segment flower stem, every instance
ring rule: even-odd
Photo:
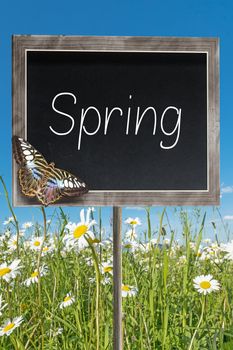
[[[7,189],[4,181],[2,177],[3,176],[0,176],[0,180],[3,186],[6,199],[8,206],[9,209],[11,213],[14,220],[15,225],[16,229],[17,238],[16,242],[17,252],[18,259],[20,255],[19,248],[19,238],[20,234],[19,229],[19,225],[16,217],[11,204],[10,201]]]
[[[96,350],[99,350],[100,343],[99,324],[99,308],[100,290],[100,273],[99,266],[98,257],[96,253],[95,249],[92,243],[90,243],[90,238],[87,234],[87,239],[85,236],[86,241],[88,242],[89,246],[91,249],[93,257],[95,270],[96,276],[96,305],[95,309],[96,325]]]
[[[42,301],[41,298],[41,282],[40,267],[41,257],[44,243],[46,239],[47,235],[47,226],[46,213],[44,208],[42,205],[41,209],[43,217],[43,221],[44,235],[40,250],[38,256],[37,264],[38,280],[38,298],[39,312],[41,312]],[[41,338],[42,336],[41,343],[41,349],[45,348],[44,347],[44,332],[43,321],[43,317],[41,317]]]
[[[202,301],[202,306],[201,315],[197,326],[193,334],[188,350],[191,350],[193,345],[194,340],[196,336],[198,330],[202,322],[204,314],[205,307],[206,301],[206,295]]]

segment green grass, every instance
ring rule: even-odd
[[[124,350],[208,350],[233,350],[233,262],[224,258],[225,253],[219,250],[218,244],[208,248],[210,252],[208,259],[202,259],[207,249],[203,249],[203,231],[205,227],[205,215],[196,217],[194,212],[190,217],[185,211],[180,210],[180,218],[183,240],[178,245],[174,231],[170,227],[165,208],[161,215],[156,229],[151,226],[150,208],[146,208],[148,229],[144,233],[144,238],[129,242],[122,249],[123,271],[123,284],[135,287],[135,295],[123,298],[123,322]],[[0,293],[7,306],[0,313],[0,328],[6,319],[23,315],[24,322],[8,336],[4,335],[0,337],[0,349],[5,350],[19,349],[103,350],[112,349],[113,291],[111,274],[102,272],[102,263],[112,258],[112,245],[104,242],[101,217],[101,210],[95,212],[95,218],[98,224],[92,227],[95,236],[100,242],[93,243],[86,234],[87,244],[85,249],[65,249],[64,237],[68,220],[66,215],[61,209],[53,218],[54,232],[50,232],[50,224],[46,224],[46,212],[42,209],[44,225],[34,224],[30,231],[32,237],[43,236],[45,240],[39,251],[31,249],[26,242],[30,238],[20,237],[19,226],[15,216],[9,226],[11,233],[2,232],[0,243],[0,264],[5,263],[9,265],[15,259],[19,258],[21,262],[20,274],[9,283],[3,279],[0,266]],[[193,278],[203,274],[212,274],[214,279],[219,281],[221,289],[206,296],[200,295],[193,285]],[[39,276],[39,282],[26,286],[23,281],[29,278],[35,269],[42,266],[47,266],[47,274]],[[60,309],[61,302],[69,291],[76,301],[66,308]],[[9,234],[17,234],[15,249],[9,249]],[[41,249],[47,245],[54,247],[51,253],[43,254]],[[165,241],[168,235],[171,241]],[[108,283],[104,283],[106,275]],[[62,328],[60,334],[55,333]],[[154,238],[158,239],[155,245]],[[129,245],[135,246],[132,250]]]

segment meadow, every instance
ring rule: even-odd
[[[41,208],[43,223],[29,222],[19,223],[5,191],[11,215],[5,222],[0,237],[0,350],[22,349],[103,350],[112,349],[113,290],[112,279],[113,265],[111,232],[105,232],[101,218],[101,208],[86,208],[81,210],[76,222],[70,222],[67,214],[60,208],[55,210],[52,218],[46,219],[46,208]],[[214,240],[202,238],[206,223],[206,215],[197,209],[191,213],[180,208],[176,209],[179,213],[181,231],[177,240],[177,231],[172,228],[165,208],[160,214],[156,227],[152,227],[150,208],[145,208],[147,219],[147,230],[140,232],[140,218],[126,218],[125,223],[128,229],[124,232],[122,244],[123,276],[122,284],[124,349],[131,350],[198,350],[233,350],[233,262],[233,243],[219,241],[215,223],[211,223],[216,232]]]

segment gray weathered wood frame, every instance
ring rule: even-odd
[[[109,191],[91,191],[86,195],[81,198],[77,198],[70,200],[63,199],[55,205],[67,205],[71,206],[84,205],[186,205],[215,205],[219,204],[220,193],[219,174],[219,40],[216,38],[189,38],[167,37],[110,37],[88,36],[32,36],[18,35],[13,37],[13,123],[12,128],[15,135],[25,137],[25,88],[26,50],[42,50],[103,51],[168,52],[206,52],[208,56],[208,109],[207,113],[208,125],[208,189],[204,191]],[[16,165],[13,160],[13,203],[15,206],[38,205],[36,201],[29,199],[22,195],[18,185]]]

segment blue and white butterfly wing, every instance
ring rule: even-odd
[[[23,193],[27,196],[34,197],[40,187],[46,171],[48,164],[44,157],[29,143],[23,139],[13,135],[12,142],[13,152],[16,162],[21,166],[18,172],[19,178],[19,182]]]
[[[87,185],[82,180],[68,172],[62,169],[56,168],[52,165],[48,165],[46,180],[41,188],[37,194],[39,200],[46,206],[50,204],[55,202],[63,196],[79,196],[89,191],[88,190]]]
[[[48,164],[44,157],[29,143],[23,139],[13,135],[12,141],[14,157],[16,161],[20,166],[19,173],[19,180],[22,192],[27,196],[32,197],[36,196],[41,203],[46,206],[57,201],[63,196],[79,196],[89,191],[88,190],[87,185],[82,180],[68,172],[59,168],[55,168],[53,163]]]

